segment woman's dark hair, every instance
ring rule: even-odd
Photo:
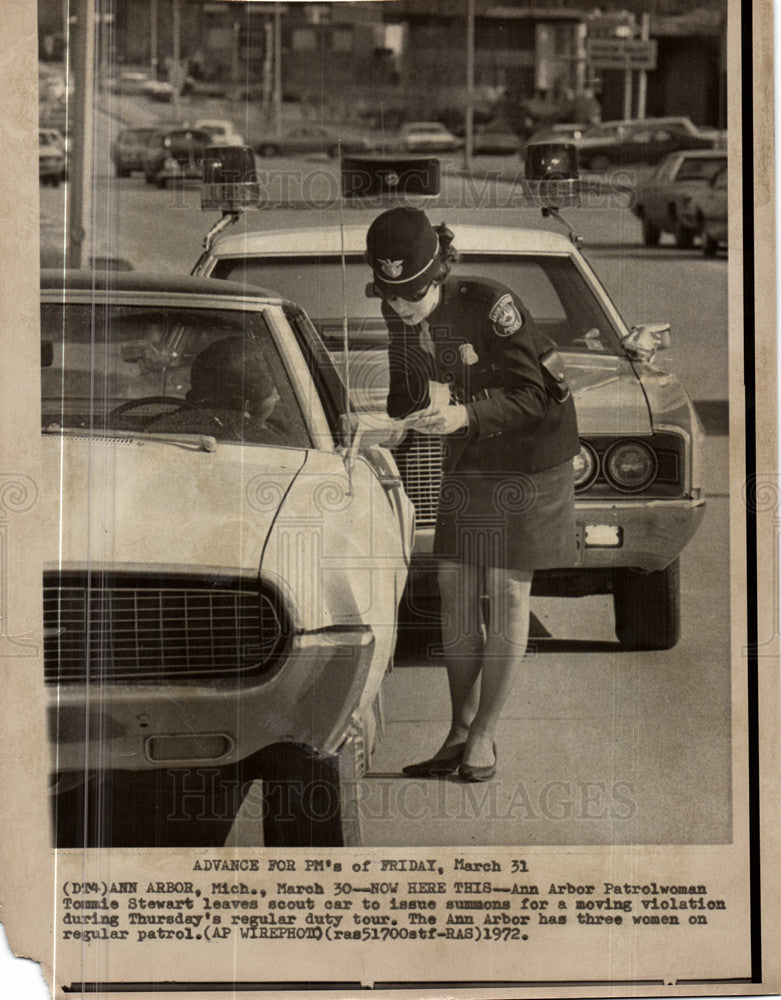
[[[449,275],[453,264],[457,262],[460,254],[452,244],[454,239],[454,234],[443,221],[442,223],[433,227],[437,235],[439,243],[438,258],[440,266],[434,278],[436,282],[441,283],[445,281]]]

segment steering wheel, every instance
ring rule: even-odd
[[[107,415],[107,420],[112,420],[142,406],[154,404],[166,404],[173,408],[179,408],[185,400],[169,396],[143,396],[131,400],[127,400],[113,408]],[[160,414],[156,413],[147,418],[150,420],[157,418]]]

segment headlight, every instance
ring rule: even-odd
[[[169,170],[177,170],[179,167],[178,161],[174,158],[169,156],[165,158],[163,165],[164,169]]]
[[[580,491],[585,490],[595,480],[598,470],[598,461],[595,453],[591,446],[581,441],[581,446],[580,451],[573,459],[574,480],[575,490]]]
[[[603,466],[605,477],[620,492],[638,492],[650,484],[655,477],[657,469],[657,461],[654,452],[643,442],[630,440],[616,443],[610,447],[604,455]]]

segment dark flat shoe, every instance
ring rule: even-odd
[[[464,743],[454,745],[449,756],[441,756],[404,766],[401,771],[406,775],[412,777],[433,777],[452,774],[458,769],[461,764],[465,747]]]
[[[483,782],[492,780],[496,775],[498,759],[496,745],[493,744],[494,760],[493,765],[481,766],[472,765],[465,763],[461,763],[458,769],[458,774],[461,779],[468,782]]]

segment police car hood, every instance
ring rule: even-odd
[[[44,468],[54,470],[45,493],[46,562],[68,568],[100,568],[192,572],[258,572],[265,540],[284,496],[307,458],[306,450],[217,443],[213,451],[206,451],[196,437],[157,440],[146,437],[43,435]]]
[[[628,358],[605,354],[591,355],[579,353],[561,352],[568,380],[575,402],[579,433],[583,436],[594,435],[645,435],[652,433],[652,422],[646,395],[632,363]]]

